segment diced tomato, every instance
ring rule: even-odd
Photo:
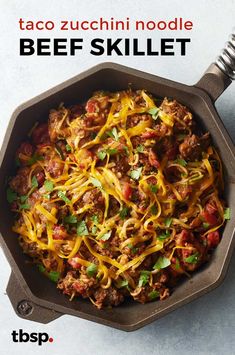
[[[215,214],[217,211],[217,206],[214,205],[216,204],[208,203],[207,203],[205,207],[205,210],[210,214]]]
[[[16,211],[18,209],[18,205],[16,201],[14,201],[10,204],[12,205],[10,206],[12,211]]]
[[[157,156],[155,152],[151,149],[150,148],[149,155],[149,161],[150,165],[158,169],[159,167],[160,169],[160,164],[157,158]]]
[[[132,196],[132,189],[130,184],[126,182],[123,186],[123,195],[126,200],[130,200]]]
[[[140,136],[144,139],[150,139],[158,137],[158,135],[156,131],[147,131],[145,132]]]
[[[36,127],[35,128],[32,133],[32,139],[34,144],[36,145],[45,143],[50,142],[50,139],[48,129],[48,124],[44,123],[42,124],[40,124]]]
[[[54,227],[52,236],[54,240],[57,240],[66,239],[67,235],[67,233],[65,227],[59,225],[55,225]]]
[[[193,254],[193,251],[190,249],[182,249],[182,255],[183,261],[191,255]]]
[[[88,101],[85,108],[88,114],[89,113],[94,113],[99,112],[99,108],[98,101],[94,99],[92,99],[88,100]]]
[[[207,223],[208,223],[212,226],[217,224],[218,221],[216,216],[213,214],[212,214],[205,210],[204,209],[201,213],[201,215]]]
[[[17,155],[21,154],[20,153],[25,155],[29,157],[31,157],[33,154],[33,146],[28,142],[23,142],[20,146],[17,151]]]
[[[37,181],[40,188],[42,186],[45,180],[45,175],[43,171],[41,171],[37,173],[36,176]]]
[[[190,234],[187,230],[183,229],[180,233],[176,235],[175,239],[176,241],[176,245],[184,246],[184,243],[189,240]]]
[[[72,266],[72,268],[76,269],[80,269],[82,265],[78,262],[78,258],[76,256],[70,259],[68,259],[68,263]]]
[[[207,242],[208,248],[213,248],[217,247],[218,243],[219,245],[220,240],[220,236],[218,231],[216,231],[208,233],[207,238]]]

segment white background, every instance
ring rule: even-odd
[[[219,53],[235,23],[235,0],[219,0],[166,0],[162,1],[146,0],[139,1],[123,0],[92,0],[88,1],[36,0],[0,0],[0,54],[1,74],[0,97],[1,108],[0,121],[0,145],[3,139],[10,115],[19,104],[100,62],[113,61],[161,76],[188,84],[194,84]],[[70,316],[64,316],[47,325],[43,325],[23,320],[16,316],[5,293],[10,271],[8,264],[0,249],[0,354],[14,355],[19,353],[30,354],[77,354],[81,355],[130,354],[213,354],[231,354],[235,346],[234,329],[235,303],[234,299],[235,289],[234,271],[235,263],[233,259],[226,280],[218,289],[152,324],[134,333],[125,333]],[[62,34],[58,31],[48,32],[24,32],[19,30],[18,21],[21,17],[26,20],[52,20],[57,23],[64,19],[94,19],[101,17],[110,19],[113,15],[118,21],[128,16],[133,20],[142,19],[148,20],[173,19],[178,16],[194,22],[193,31],[172,32],[147,31],[137,33],[133,31],[127,32],[66,32]],[[88,54],[88,44],[92,38],[99,37],[141,37],[141,43],[145,45],[145,39],[151,36],[158,47],[160,37],[190,37],[192,42],[188,46],[187,54],[184,58],[178,55],[171,57],[104,57],[96,57]],[[84,37],[84,51],[79,53],[74,57],[19,57],[19,37]],[[217,101],[217,108],[231,136],[235,139],[235,84],[233,83]],[[54,338],[54,342],[46,344],[41,347],[30,343],[13,343],[11,339],[11,330],[21,328],[29,332],[47,331]]]

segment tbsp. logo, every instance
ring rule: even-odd
[[[42,332],[36,333],[37,332],[30,333],[24,332],[23,329],[19,329],[18,333],[15,329],[12,333],[11,332],[13,342],[32,342],[36,343],[37,342],[40,347],[43,343],[45,343],[49,341],[50,343],[53,342],[53,338],[51,337],[46,333],[45,332],[41,333]]]

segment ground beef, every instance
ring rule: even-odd
[[[101,309],[104,306],[117,306],[124,301],[124,297],[122,293],[116,289],[112,287],[111,287],[107,289],[99,288],[97,288],[94,292],[94,297],[96,301],[96,304],[97,308]]]

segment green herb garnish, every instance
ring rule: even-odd
[[[44,273],[46,269],[45,268],[42,264],[41,264],[36,265],[38,266],[38,270],[43,273],[43,271]]]
[[[153,119],[156,120],[158,117],[160,110],[159,108],[155,107],[152,108],[148,110],[148,113],[151,114]]]
[[[71,152],[71,150],[72,150],[70,145],[68,144],[66,144],[66,150],[67,152]]]
[[[226,208],[224,211],[224,219],[226,220],[230,220],[230,208]]]
[[[167,258],[163,256],[160,256],[153,267],[154,271],[155,269],[160,270],[169,266],[171,263],[170,259]]]
[[[52,181],[48,180],[47,179],[44,183],[44,186],[47,192],[52,192],[54,187],[54,185]]]
[[[168,230],[164,233],[166,234],[160,234],[158,237],[159,240],[164,240],[170,236],[171,234],[169,230]]]
[[[170,227],[172,222],[172,218],[166,218],[164,224],[165,222],[165,226],[169,228]]]
[[[42,157],[44,156],[41,156],[35,153],[27,162],[28,165],[32,165],[37,162],[37,161],[45,159]]]
[[[117,149],[110,149],[110,148],[105,151],[110,155],[118,154],[116,153],[118,152]]]
[[[57,154],[58,154],[62,161],[63,159],[64,161],[64,157],[63,152],[59,146],[57,145],[55,145],[55,150]]]
[[[84,236],[89,234],[87,226],[85,221],[83,220],[81,221],[79,221],[77,225],[77,235],[80,236]]]
[[[151,208],[151,213],[152,215],[156,215],[157,213],[157,209],[156,205],[153,205]]]
[[[58,197],[64,201],[65,203],[70,204],[71,203],[70,199],[66,197],[66,196],[62,191],[58,191]]]
[[[54,282],[58,282],[58,281],[60,277],[60,273],[56,271],[50,271],[48,274],[50,280]]]
[[[191,255],[186,258],[184,258],[184,262],[191,263],[191,264],[195,264],[199,261],[199,257],[200,255],[197,251],[196,253]]]
[[[102,150],[98,152],[97,155],[99,159],[104,160],[107,154],[105,150]]]
[[[206,229],[208,229],[210,226],[210,224],[205,222],[203,224],[203,228]]]
[[[149,279],[150,272],[148,271],[141,271],[140,274],[139,282],[138,283],[138,287],[141,287],[146,285]]]
[[[93,263],[92,263],[87,267],[86,272],[89,277],[93,277],[97,271],[97,265]]]
[[[126,280],[121,280],[118,284],[118,288],[120,288],[128,286],[128,281]]]
[[[19,197],[21,198],[20,199],[21,203],[23,203],[28,199],[28,195],[23,195]]]
[[[38,182],[35,176],[32,177],[31,186],[33,188],[37,188],[38,186]]]
[[[99,188],[102,189],[102,185],[100,181],[98,179],[91,177],[90,176],[90,180],[91,182],[94,186]]]
[[[125,207],[124,207],[120,210],[119,215],[122,220],[123,220],[127,217],[129,212],[129,208]]]
[[[158,189],[158,186],[157,185],[149,184],[149,188],[152,193],[157,193]]]
[[[154,290],[152,291],[148,294],[149,299],[152,300],[157,299],[155,298],[159,297],[160,293],[158,291]]]
[[[140,145],[137,146],[136,151],[139,153],[143,153],[144,151],[144,146],[140,144]]]
[[[77,223],[77,217],[73,215],[67,215],[69,216],[65,216],[63,220],[66,225],[66,223],[69,224],[73,224]]]
[[[7,191],[7,200],[10,204],[11,203],[17,199],[17,193],[15,192],[10,188],[8,188]]]
[[[20,210],[25,209],[23,210],[30,209],[30,205],[27,203],[23,204],[20,204],[19,206]]]
[[[134,180],[138,180],[140,178],[142,170],[142,167],[141,167],[139,168],[138,168],[134,170],[133,169],[130,173],[130,177]]]
[[[175,161],[175,162],[180,165],[184,167],[187,166],[187,162],[183,159],[180,159],[180,158]]]
[[[117,141],[119,140],[118,133],[116,127],[114,127],[111,131],[107,132],[108,135],[113,138]]]
[[[108,231],[110,232],[107,232],[101,236],[103,237],[100,238],[100,240],[105,241],[109,240],[109,239],[111,236],[112,231]]]

